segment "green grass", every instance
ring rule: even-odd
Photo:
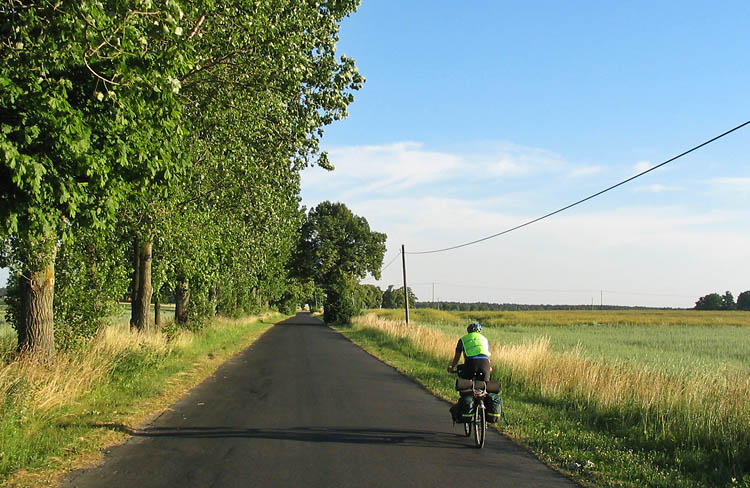
[[[750,373],[750,312],[646,311],[559,311],[497,312],[450,312],[427,309],[417,309],[411,320],[440,329],[447,334],[459,337],[467,323],[477,319],[485,326],[483,333],[495,344],[522,344],[541,337],[549,338],[551,347],[557,351],[570,351],[577,348],[588,358],[608,363],[623,362],[642,365],[674,374],[702,373],[708,370],[732,374],[740,371]],[[403,311],[376,310],[377,315],[396,320],[402,319]]]
[[[643,422],[642,412],[627,405],[601,406],[573,394],[547,394],[543,389],[496,364],[495,375],[503,385],[503,395],[510,424],[499,427],[509,436],[535,453],[545,462],[590,486],[714,487],[750,487],[750,459],[736,458],[729,464],[725,451],[655,431],[655,427]],[[491,341],[509,344],[525,344],[540,336],[549,337],[553,350],[562,351],[579,350],[583,356],[624,368],[644,366],[660,373],[678,376],[688,374],[733,374],[750,371],[750,327],[741,326],[685,324],[685,320],[678,314],[674,324],[658,323],[650,316],[639,319],[631,315],[631,322],[641,325],[624,325],[619,319],[608,323],[599,316],[596,324],[576,324],[581,315],[565,318],[562,325],[552,325],[539,317],[515,315],[519,322],[484,328]],[[343,333],[372,353],[423,384],[443,398],[454,399],[453,377],[444,372],[447,359],[425,353],[408,340],[395,338],[382,331],[363,325],[341,328]],[[426,311],[421,315],[412,316],[412,320],[435,321],[430,327],[441,330],[446,336],[458,338],[464,331],[465,317],[437,311]],[[709,318],[708,323],[721,324],[724,317],[717,311],[718,318]],[[740,448],[740,456],[747,456],[748,450]],[[745,432],[745,443],[750,437],[750,432]]]
[[[59,473],[74,466],[82,458],[93,458],[104,445],[121,440],[129,426],[136,425],[150,413],[167,407],[187,389],[206,377],[221,363],[247,346],[272,325],[270,321],[244,319],[237,321],[224,321],[223,325],[209,327],[183,344],[165,352],[147,345],[122,349],[112,361],[107,373],[79,398],[71,399],[52,409],[34,412],[25,394],[23,379],[0,400],[0,482],[5,481],[4,486],[53,486]]]
[[[110,322],[116,325],[125,324],[129,324],[131,316],[131,308],[130,303],[124,302],[120,302],[116,304],[115,313],[109,317]],[[161,304],[161,320],[165,323],[174,320],[175,304]],[[154,306],[152,303],[150,314],[153,320],[154,314]]]

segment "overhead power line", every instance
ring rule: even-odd
[[[381,269],[381,273],[386,270],[389,266],[395,262],[398,257],[401,256],[401,251],[399,251],[395,257],[386,265]]]
[[[603,194],[659,168],[684,156],[750,124],[750,120],[721,134],[659,164],[607,188],[580,200],[554,211],[532,220],[500,232],[485,237],[461,244],[444,248],[426,251],[411,251],[405,253],[414,255],[438,253],[456,249],[476,244],[509,233],[537,222],[569,209]]]

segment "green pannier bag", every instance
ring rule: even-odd
[[[458,401],[456,408],[456,412],[458,414],[453,417],[456,422],[470,422],[474,415],[473,400],[474,400],[473,396],[461,396]]]
[[[497,393],[489,393],[484,399],[486,410],[486,418],[487,422],[491,423],[495,423],[499,420],[502,415],[502,411],[503,403],[501,396]]]

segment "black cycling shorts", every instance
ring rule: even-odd
[[[460,377],[466,379],[473,379],[476,373],[480,373],[482,375],[477,377],[478,379],[482,379],[489,382],[491,373],[490,360],[486,358],[466,358]]]

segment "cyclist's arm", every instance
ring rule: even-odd
[[[461,341],[459,340],[458,344],[457,345],[456,351],[452,360],[448,367],[448,372],[453,372],[454,369],[458,363],[462,354],[463,350]]]
[[[456,352],[449,366],[448,367],[448,371],[452,373],[454,369],[459,361],[461,356],[461,352]]]

